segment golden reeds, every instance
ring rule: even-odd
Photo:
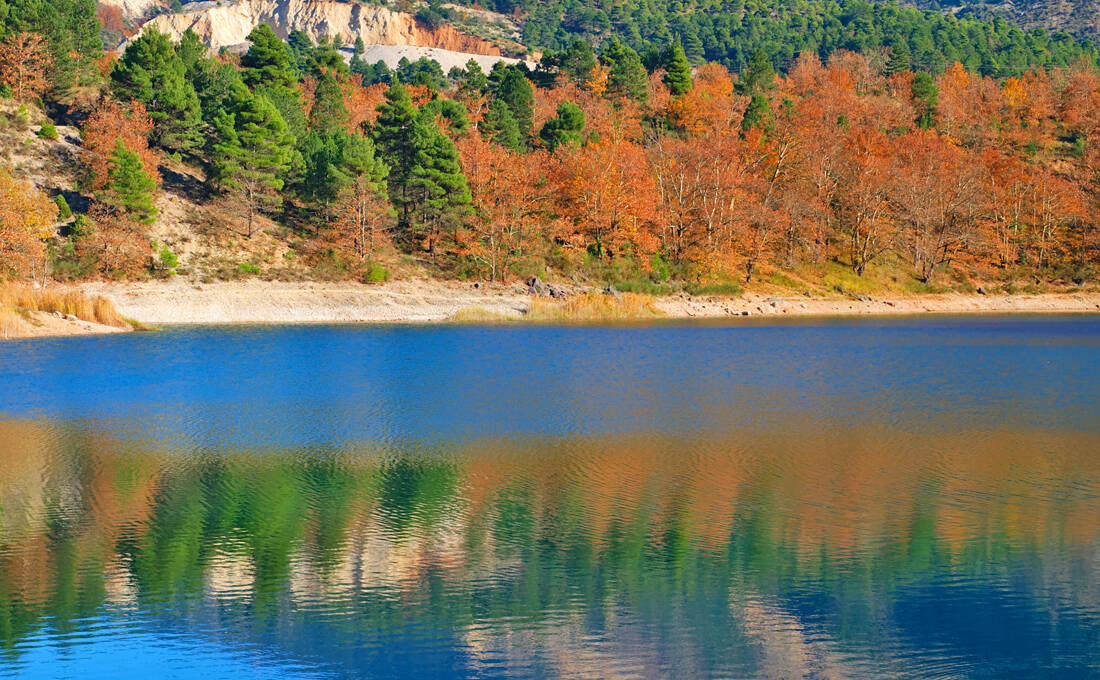
[[[131,328],[130,324],[120,315],[112,302],[99,296],[91,297],[78,290],[69,290],[54,288],[33,288],[23,285],[11,283],[0,284],[0,305],[28,311],[36,311],[74,316],[82,320],[123,328]]]
[[[641,319],[660,317],[662,313],[654,304],[654,298],[649,295],[637,293],[623,293],[616,295],[590,292],[560,301],[537,298],[533,300],[527,316],[529,319],[543,321],[591,321]]]

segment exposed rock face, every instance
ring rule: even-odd
[[[411,14],[392,11],[382,7],[327,0],[241,0],[234,1],[190,3],[182,12],[158,16],[144,25],[142,30],[152,27],[177,39],[188,29],[193,30],[212,50],[242,46],[253,28],[261,23],[268,23],[278,36],[285,39],[292,31],[301,30],[315,41],[341,36],[346,44],[353,43],[358,35],[367,45],[410,45],[440,48],[453,51],[487,55],[500,55],[499,48],[480,38],[462,33],[450,26],[443,26],[433,31],[419,25]]]
[[[111,7],[117,7],[121,12],[124,19],[128,21],[134,21],[143,19],[168,5],[164,0],[97,0],[97,5],[101,5]]]

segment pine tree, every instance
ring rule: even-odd
[[[637,52],[624,44],[616,38],[612,38],[599,57],[601,63],[608,67],[609,71],[607,93],[612,96],[626,97],[639,101],[645,101],[648,97],[648,75]]]
[[[278,192],[284,187],[284,176],[290,167],[295,140],[278,111],[264,96],[251,94],[242,86],[234,91],[234,110],[224,112],[216,118],[215,126],[219,140],[213,147],[212,176],[219,185],[241,197],[248,211],[248,237],[252,235],[255,211],[265,206],[276,207],[282,203]]]
[[[683,46],[687,59],[692,63],[702,63],[705,59],[705,53],[704,46],[696,31],[691,30],[685,33],[683,37]]]
[[[576,84],[584,84],[591,76],[593,70],[596,66],[596,57],[590,45],[582,39],[578,38],[573,40],[559,58],[559,70]]]
[[[739,94],[748,95],[769,90],[775,88],[775,72],[771,60],[764,51],[758,49],[753,54],[748,66],[740,73],[736,88]]]
[[[301,93],[298,87],[298,73],[295,63],[295,55],[290,47],[276,36],[268,24],[260,24],[249,33],[250,48],[241,60],[242,78],[255,94],[261,95],[276,107],[292,134],[298,139],[306,134],[307,124]]]
[[[109,158],[108,183],[104,200],[116,208],[132,215],[141,223],[150,224],[154,221],[158,211],[153,206],[153,193],[156,188],[156,181],[147,173],[140,157],[136,152],[126,147],[120,139],[116,144]]]
[[[938,87],[930,74],[922,71],[915,75],[911,84],[911,94],[917,115],[916,122],[919,128],[926,129],[934,127],[936,123],[936,107],[938,103]]]
[[[199,149],[202,141],[200,103],[194,88],[186,77],[186,67],[167,36],[150,27],[129,46],[110,74],[114,95],[123,101],[136,100],[145,107],[154,124],[150,137],[151,143],[171,151],[191,153]]]
[[[663,81],[673,96],[681,96],[690,90],[692,86],[691,66],[687,59],[683,47],[677,42],[670,47],[665,62],[666,71]]]
[[[540,137],[552,153],[560,146],[565,145],[580,146],[584,140],[585,115],[577,105],[569,101],[558,104],[556,117],[547,121],[540,131]]]
[[[444,232],[455,234],[471,211],[472,197],[465,177],[461,169],[458,152],[453,142],[448,138],[433,124],[422,125],[421,144],[410,180],[410,190],[415,199],[415,207],[412,222],[407,226],[412,237],[423,239],[426,243],[426,250],[435,257],[439,239]]]
[[[379,106],[379,116],[374,129],[374,138],[379,156],[389,166],[388,189],[390,199],[398,213],[398,228],[403,238],[410,243],[422,241],[434,256],[440,235],[444,230],[457,229],[470,209],[470,193],[458,161],[458,152],[449,138],[442,133],[430,117],[420,115],[403,86],[398,82],[386,94],[386,102]]]
[[[741,125],[743,132],[747,132],[754,127],[758,127],[765,130],[769,129],[772,119],[772,112],[766,96],[758,92],[752,95],[749,103],[746,109]]]
[[[899,39],[892,42],[889,46],[890,54],[884,71],[886,75],[892,75],[910,70],[910,52],[906,41]]]
[[[515,121],[522,139],[525,143],[532,133],[534,108],[533,90],[530,83],[522,71],[517,66],[509,66],[503,72],[496,90],[496,97],[506,104]]]
[[[459,89],[466,97],[473,98],[478,96],[485,90],[488,80],[486,75],[476,60],[471,58],[465,65],[465,69],[460,75],[458,79]]]
[[[479,129],[485,137],[506,148],[519,151],[523,146],[524,140],[517,123],[508,105],[498,98],[491,101],[485,116],[479,125]]]
[[[248,36],[250,46],[248,52],[240,59],[244,82],[254,89],[258,87],[269,88],[296,88],[298,78],[294,70],[292,55],[289,46],[278,38],[268,24],[264,23],[255,27]]]
[[[418,120],[418,113],[403,85],[398,80],[386,93],[386,101],[378,107],[379,115],[372,133],[380,157],[390,169],[388,180],[388,191],[391,201],[398,212],[399,227],[405,227],[409,224],[414,200],[409,191],[410,182],[417,159],[421,130]]]
[[[340,83],[331,71],[325,71],[318,82],[314,95],[314,102],[310,111],[309,122],[310,129],[322,135],[327,135],[343,128],[348,119],[348,112],[344,102],[344,93]]]

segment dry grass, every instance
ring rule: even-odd
[[[119,314],[113,303],[101,297],[89,297],[79,291],[40,288],[36,289],[23,285],[8,283],[0,285],[0,304],[18,309],[51,313],[57,312],[63,315],[71,315],[86,321],[122,328],[130,328],[133,326]]]
[[[22,325],[21,314],[8,306],[0,305],[0,339],[5,339],[14,335],[21,329]]]
[[[496,322],[513,320],[517,317],[507,315],[503,313],[480,306],[468,306],[459,309],[448,317],[448,321],[458,323],[473,323]]]
[[[572,297],[564,301],[556,301],[539,298],[534,299],[528,312],[527,318],[542,321],[588,321],[621,320],[655,318],[663,315],[656,307],[652,296],[638,293],[624,293],[617,295],[590,292],[585,294]]]

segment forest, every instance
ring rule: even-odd
[[[926,68],[924,48],[910,41],[883,46],[826,41],[803,29],[779,51],[751,40],[735,40],[739,46],[762,45],[742,61],[689,31],[645,34],[670,40],[659,49],[634,50],[635,40],[605,39],[598,49],[574,37],[534,68],[499,63],[487,74],[474,61],[445,75],[434,62],[403,63],[394,73],[353,56],[349,66],[334,43],[313,44],[300,35],[283,42],[264,24],[253,31],[247,53],[211,55],[194,33],[177,42],[147,30],[121,56],[104,53],[85,24],[92,2],[52,3],[6,0],[0,42],[0,94],[21,108],[35,107],[80,127],[79,189],[87,205],[75,215],[63,196],[0,169],[0,266],[9,277],[140,278],[170,273],[175,256],[149,238],[165,170],[184,168],[201,178],[203,195],[233,210],[244,241],[274,224],[314,275],[380,281],[416,265],[436,277],[494,281],[561,277],[653,293],[677,289],[728,290],[760,280],[792,283],[829,276],[851,289],[872,272],[917,292],[987,281],[1080,283],[1095,278],[1100,257],[1096,204],[1100,194],[1100,78],[1089,45],[1035,32],[1020,34],[1035,51],[1005,73],[935,44],[950,66]],[[993,36],[1020,32],[982,23],[987,36],[968,45],[996,45]],[[912,16],[892,5],[867,5],[870,15]],[[47,120],[36,134],[48,138],[54,125]]]

